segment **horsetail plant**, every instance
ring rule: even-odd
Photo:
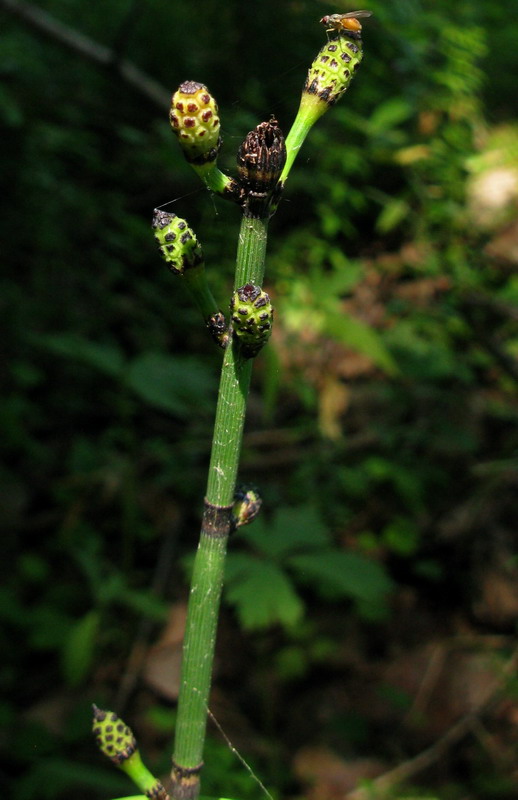
[[[248,393],[254,361],[272,332],[273,308],[267,293],[262,289],[269,219],[275,212],[291,167],[312,125],[342,97],[362,59],[361,25],[357,18],[371,15],[367,11],[323,17],[321,21],[331,34],[310,67],[295,120],[286,141],[274,117],[248,133],[237,154],[237,179],[226,175],[216,166],[221,143],[218,104],[204,85],[190,80],[182,83],[171,99],[170,123],[187,160],[210,191],[241,206],[242,220],[238,237],[234,286],[227,320],[210,293],[200,244],[185,220],[157,209],[152,224],[161,255],[173,273],[182,277],[214,340],[224,349],[206,493],[199,542],[193,569],[184,643],[173,757],[171,797],[175,800],[196,800],[199,794],[217,623],[229,533],[254,519],[262,504],[256,488],[236,485]],[[131,733],[112,712],[102,712],[94,706],[94,729],[100,749],[128,774],[147,797],[169,800],[163,786],[143,766]],[[113,739],[113,728],[123,736],[120,744]]]

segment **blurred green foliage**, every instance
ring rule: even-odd
[[[347,552],[333,545],[314,508],[300,506],[295,509],[282,508],[268,524],[260,520],[245,534],[246,541],[257,553],[230,553],[227,557],[225,589],[229,602],[235,605],[240,622],[245,629],[254,630],[280,623],[290,628],[300,621],[304,612],[304,606],[295,588],[294,582],[311,585],[320,596],[336,601],[345,597],[354,599],[364,616],[380,617],[386,613],[386,598],[392,586],[380,565],[358,554]]]
[[[516,239],[506,236],[517,206],[518,136],[515,99],[517,4],[404,0],[389,5],[374,1],[364,28],[365,62],[343,101],[315,128],[300,155],[271,228],[266,283],[276,305],[276,334],[256,366],[242,472],[260,484],[266,500],[264,518],[235,539],[226,597],[260,657],[256,681],[273,665],[279,716],[266,730],[284,740],[283,689],[344,646],[339,633],[319,630],[318,610],[329,607],[378,631],[391,614],[388,589],[410,588],[450,614],[472,608],[479,565],[498,560],[497,543],[508,543],[516,515],[518,353]],[[5,771],[0,777],[0,790],[14,799],[103,797],[128,790],[124,779],[98,762],[87,733],[88,703],[113,697],[139,619],[159,626],[170,603],[186,595],[181,559],[195,547],[206,474],[220,360],[183,289],[162,266],[149,231],[153,207],[170,201],[189,221],[202,241],[215,294],[223,306],[230,291],[238,213],[200,190],[168,131],[167,113],[110,69],[103,69],[10,14],[0,2],[0,116],[3,126],[1,244],[2,393],[0,413],[2,551],[0,713]],[[41,0],[37,7],[136,64],[169,92],[185,79],[205,81],[219,100],[224,134],[223,166],[233,172],[236,148],[248,130],[274,113],[287,133],[309,62],[324,40],[319,17],[340,9],[310,0],[260,3],[116,0],[100,4]],[[441,798],[513,796],[487,765],[464,780],[461,791],[445,778]],[[501,168],[510,188],[499,205],[493,201]]]

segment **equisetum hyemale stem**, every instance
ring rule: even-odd
[[[193,570],[183,654],[181,688],[179,699],[172,773],[173,785],[172,793],[175,800],[193,800],[199,792],[199,774],[201,770],[218,614],[228,536],[236,525],[235,491],[247,399],[254,357],[264,342],[264,332],[254,328],[243,335],[232,335],[231,344],[225,350],[222,368],[201,534]],[[247,305],[246,320],[265,312],[268,319],[257,321],[271,325],[271,306],[260,288],[263,280],[270,202],[276,190],[284,159],[284,141],[275,121],[263,123],[247,136],[239,153],[239,166],[243,196],[243,216],[238,241],[234,289],[241,304]],[[260,300],[259,307],[247,308],[255,300]]]
[[[333,34],[311,65],[305,84],[299,110],[286,142],[275,119],[260,124],[248,134],[239,150],[237,161],[238,179],[229,178],[216,167],[221,142],[218,106],[205,85],[190,81],[184,82],[172,96],[170,123],[190,165],[209,190],[240,205],[243,214],[238,240],[235,277],[228,324],[209,290],[201,246],[185,220],[157,208],[152,227],[162,255],[172,272],[181,276],[213,338],[224,350],[207,485],[200,537],[193,569],[186,624],[171,777],[173,800],[196,800],[199,794],[217,624],[228,536],[233,530],[253,520],[262,504],[256,489],[236,486],[248,394],[254,360],[271,335],[273,311],[268,294],[262,289],[269,218],[275,213],[286,179],[300,148],[312,125],[344,94],[362,58],[361,25],[352,13],[325,17],[321,20]],[[132,732],[112,713],[94,708],[94,729],[100,749],[146,793],[137,797],[170,800],[164,788],[142,764]],[[360,16],[370,16],[369,12],[356,12]]]
[[[253,360],[244,356],[235,342],[225,350],[222,369],[202,527],[193,571],[183,655],[181,688],[179,700],[173,763],[173,797],[177,800],[195,798],[199,792],[198,771],[201,767],[220,597],[222,585],[227,541],[231,529],[235,489],[247,400]],[[258,283],[262,282],[267,228],[267,220],[254,220],[244,217],[239,238],[238,259],[239,273]]]
[[[243,209],[243,219],[239,236],[234,293],[231,303],[232,320],[230,334],[231,343],[224,355],[201,534],[193,571],[183,655],[182,676],[173,760],[173,799],[178,800],[195,800],[199,792],[199,774],[201,770],[215,639],[228,536],[233,526],[233,505],[239,457],[253,358],[269,336],[273,314],[268,297],[262,290],[268,219],[275,212],[284,183],[300,147],[311,127],[345,92],[362,57],[360,23],[353,33],[338,34],[338,39],[329,41],[321,50],[309,71],[298,114],[286,144],[275,120],[260,125],[246,137],[238,153],[238,169],[240,180],[240,203]]]

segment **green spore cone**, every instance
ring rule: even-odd
[[[151,800],[169,800],[169,796],[161,783],[147,768],[143,763],[138,749],[136,740],[130,728],[118,716],[115,712],[100,709],[93,704],[93,721],[92,730],[96,738],[96,742],[101,752],[105,755],[132,780],[139,789]]]
[[[173,213],[169,213],[159,209],[155,209],[152,223],[155,239],[158,244],[160,252],[170,270],[175,274],[184,274],[187,270],[195,267],[203,262],[203,255],[201,246],[193,230],[186,221]]]
[[[362,40],[359,32],[354,33],[344,31],[337,33],[336,38],[330,38],[318,53],[310,67],[303,89],[299,109],[292,127],[286,139],[287,158],[281,177],[281,183],[286,180],[296,157],[309,131],[316,121],[340,99],[348,88],[363,58]]]
[[[238,340],[245,358],[255,357],[266,343],[271,335],[273,319],[273,308],[268,294],[256,285],[250,283],[238,289],[233,295],[230,306],[234,334]]]
[[[93,723],[92,730],[96,738],[96,742],[102,753],[112,760],[113,763],[119,766],[136,752],[137,748],[136,740],[131,730],[118,716],[115,712],[98,709],[97,705],[93,705]]]

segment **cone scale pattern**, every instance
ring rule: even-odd
[[[93,705],[94,720],[92,730],[96,738],[96,742],[102,753],[112,760],[112,762],[119,766],[136,752],[137,746],[136,741],[131,730],[114,712],[108,711],[104,711]]]
[[[174,274],[182,274],[188,269],[196,266],[203,261],[202,249],[193,230],[188,226],[187,222],[174,214],[155,209],[152,226],[155,232],[155,239],[159,245],[159,249],[169,268]]]
[[[320,99],[331,105],[337,102],[349,86],[354,75],[360,64],[363,57],[363,51],[360,31],[351,31],[344,29],[337,33],[336,37],[329,40],[320,51],[309,70],[304,89],[305,93],[315,95]]]
[[[176,135],[188,161],[200,165],[208,162],[215,161],[220,147],[220,122],[217,103],[211,95],[207,87],[194,81],[185,81],[173,95],[169,117],[172,130]]]
[[[271,334],[273,318],[273,308],[268,294],[259,287],[253,284],[247,284],[236,291],[232,298],[230,307],[233,325],[233,332],[240,342],[243,355],[247,358],[255,357],[268,340]]]
[[[260,123],[254,130],[249,132],[238,151],[237,164],[242,190],[242,203],[245,215],[259,218],[268,216],[271,203],[278,200],[277,194],[280,193],[279,179],[286,160],[286,151],[285,140],[276,120],[272,117],[271,121]]]

